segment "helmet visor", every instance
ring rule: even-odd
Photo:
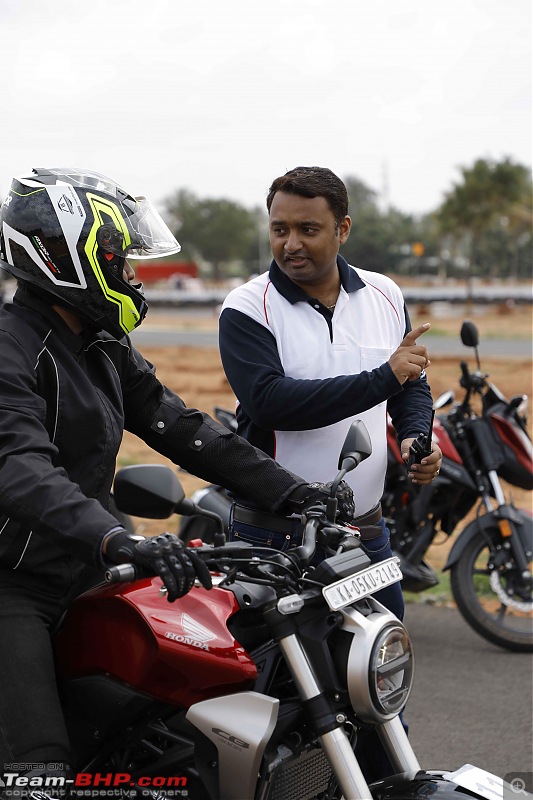
[[[132,233],[130,244],[120,250],[117,254],[141,259],[146,258],[154,258],[173,254],[181,251],[181,246],[159,214],[144,197],[138,197],[133,200],[129,197],[121,202],[126,212],[126,217]],[[133,207],[133,213],[129,210]]]

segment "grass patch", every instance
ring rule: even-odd
[[[444,572],[438,571],[439,584],[424,591],[417,593],[406,591],[403,592],[406,603],[428,604],[442,606],[448,606],[454,604],[450,581],[450,575],[449,571]]]
[[[136,465],[140,463],[144,463],[143,461],[139,461],[139,459],[133,458],[121,453],[117,459],[117,469],[128,466]]]

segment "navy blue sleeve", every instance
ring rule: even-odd
[[[402,386],[402,391],[389,399],[387,409],[400,442],[406,438],[416,437],[421,433],[428,434],[431,420],[432,402],[431,392],[424,371],[419,379],[405,382]],[[406,323],[404,337],[412,328],[407,309],[404,305],[404,310]]]
[[[430,425],[432,406],[432,398],[430,388],[425,377],[403,383],[401,393],[389,399],[387,408],[400,442],[406,438],[415,437],[422,433],[428,434]]]
[[[244,411],[254,424],[267,430],[308,430],[324,427],[367,410],[403,390],[387,362],[373,371],[364,371],[357,375],[344,375],[323,379],[293,379],[285,375],[278,353],[275,338],[266,328],[243,313],[233,309],[225,309],[220,317],[219,340],[222,363],[230,384]]]

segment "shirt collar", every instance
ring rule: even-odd
[[[271,263],[269,271],[269,278],[276,289],[282,296],[292,304],[303,301],[308,303],[311,298],[302,288],[298,286],[288,277],[282,271],[274,260]],[[356,270],[351,267],[342,256],[337,255],[337,264],[339,271],[342,285],[347,293],[354,292],[365,287],[365,284],[358,274]]]

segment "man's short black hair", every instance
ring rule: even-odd
[[[320,196],[325,198],[334,216],[337,223],[346,217],[348,213],[348,196],[346,187],[342,180],[329,169],[321,167],[305,167],[301,166],[290,170],[282,176],[276,178],[270,187],[266,202],[267,208],[269,212],[275,194],[279,191],[311,198]]]

